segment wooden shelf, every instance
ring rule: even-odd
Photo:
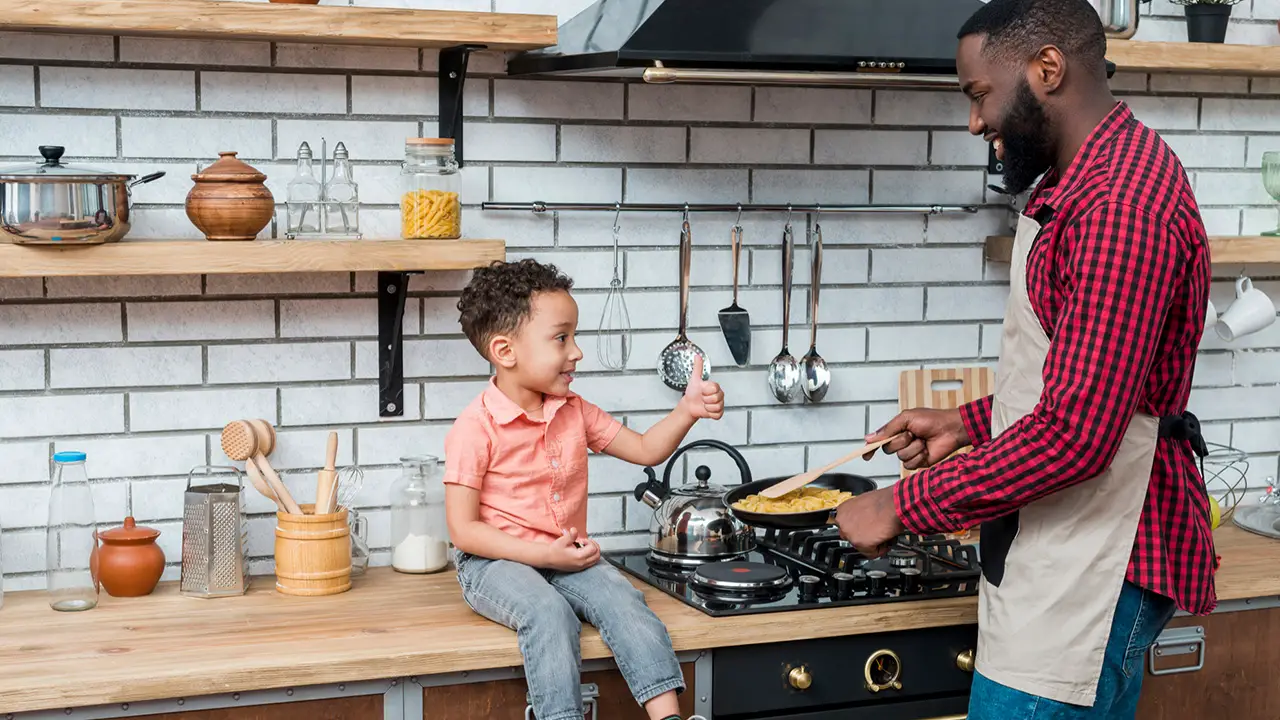
[[[1149,73],[1171,73],[1270,76],[1280,75],[1280,46],[1262,46],[1176,42],[1157,42],[1122,40],[1110,40],[1108,44],[1107,59],[1116,64],[1119,71]]]
[[[0,244],[0,277],[238,274],[324,272],[464,270],[483,266],[494,260],[505,260],[504,240],[441,240],[277,241],[217,242],[195,240],[177,241],[154,241],[138,240],[98,245],[66,246],[39,246]]]
[[[1247,264],[1280,264],[1280,237],[1250,236],[1218,236],[1209,238],[1212,263],[1220,265]],[[986,238],[984,254],[987,261],[1010,263],[1014,238],[1010,236],[991,236]]]
[[[541,48],[556,44],[557,17],[544,15],[236,2],[221,0],[0,0],[0,30],[109,35],[132,35],[183,38],[229,39],[285,42],[441,48],[466,44],[484,45],[487,49],[507,51]]]

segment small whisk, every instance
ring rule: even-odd
[[[354,465],[342,468],[339,472],[337,485],[338,489],[338,503],[337,507],[349,509],[361,490],[363,484],[364,474],[360,468]]]
[[[597,358],[603,368],[616,371],[625,369],[629,358],[631,335],[630,319],[622,289],[619,266],[619,236],[620,232],[619,219],[621,213],[620,204],[616,210],[612,231],[614,264],[610,288],[606,296],[598,329],[597,344]]]

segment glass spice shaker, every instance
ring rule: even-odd
[[[461,209],[460,200],[461,178],[454,153],[454,140],[447,138],[408,138],[405,143],[405,159],[402,165],[402,192],[401,199],[402,237],[406,239],[455,239],[461,237]]]
[[[321,183],[314,175],[312,150],[305,140],[299,147],[295,175],[287,185],[287,233],[290,237],[302,234],[318,234],[321,230],[321,200],[323,189]]]
[[[443,473],[437,457],[425,455],[401,458],[402,475],[391,487],[392,567],[398,571],[408,573],[430,573],[444,569],[448,564],[448,535],[444,507]]]
[[[82,452],[60,452],[53,456],[54,466],[46,532],[46,576],[51,608],[61,611],[78,611],[94,608],[98,602],[99,588],[94,555],[97,548],[96,521],[92,494],[85,467],[86,454]]]
[[[343,142],[336,144],[332,176],[326,181],[323,192],[324,222],[325,232],[331,234],[358,235],[358,185],[354,180],[348,152]]]

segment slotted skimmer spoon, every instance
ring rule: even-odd
[[[691,254],[691,232],[686,211],[680,238],[680,307],[679,330],[677,337],[661,351],[658,363],[659,376],[667,386],[681,392],[685,390],[694,367],[694,358],[699,356],[703,357],[703,380],[708,379],[710,375],[710,363],[703,350],[689,340],[687,336],[687,317],[690,276]]]

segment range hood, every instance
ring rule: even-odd
[[[718,82],[880,85],[956,85],[956,33],[969,16],[984,5],[983,0],[598,0],[558,28],[558,45],[516,55],[508,60],[509,76],[634,77],[650,82]]]

